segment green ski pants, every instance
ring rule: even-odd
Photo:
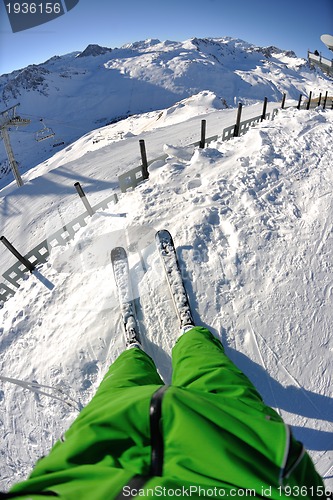
[[[173,369],[171,386],[187,388],[197,391],[223,393],[224,397],[236,398],[244,400],[248,398],[252,401],[262,402],[262,398],[250,381],[234,364],[225,354],[221,342],[211,334],[209,330],[203,327],[196,327],[183,334],[177,341],[172,352],[172,365]],[[90,404],[95,404],[99,398],[107,392],[111,393],[113,388],[148,385],[160,385],[164,384],[157,371],[153,361],[143,350],[136,348],[131,348],[122,353],[111,366]]]

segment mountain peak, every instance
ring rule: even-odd
[[[111,48],[103,47],[102,47],[96,44],[89,44],[84,51],[80,53],[77,57],[80,58],[90,56],[97,56],[102,55],[113,50]]]
[[[147,39],[134,42],[128,43],[122,46],[123,49],[146,49],[152,47],[161,43],[162,42],[158,39],[154,39],[151,38]]]

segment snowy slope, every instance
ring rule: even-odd
[[[182,42],[148,40],[113,49],[87,50],[54,57],[42,64],[29,66],[0,77],[0,107],[1,111],[19,102],[18,114],[31,120],[31,125],[12,131],[11,138],[17,159],[23,172],[53,155],[60,148],[52,145],[64,141],[66,145],[93,129],[134,114],[165,109],[184,99],[200,92],[208,90],[216,94],[223,106],[234,107],[240,100],[245,104],[252,104],[267,97],[269,101],[279,102],[284,92],[291,99],[298,99],[300,92],[308,96],[310,89],[316,94],[327,89],[327,78],[309,68],[305,60],[298,58],[295,54],[272,47],[260,48],[238,39],[226,37],[217,39],[193,39]],[[43,127],[41,120],[56,133],[54,140],[35,142],[35,133]],[[5,151],[1,140],[0,147],[0,171],[8,169]]]
[[[218,140],[202,151],[185,146],[198,139],[198,118],[189,118],[175,125],[141,133],[154,157],[166,152],[169,159],[154,163],[150,170],[150,179],[131,192],[121,196],[118,204],[96,214],[67,247],[54,249],[49,262],[38,270],[53,285],[47,289],[34,275],[25,280],[17,293],[0,311],[0,377],[1,487],[5,488],[28,474],[37,458],[45,454],[78,413],[78,409],[90,400],[109,365],[125,347],[109,255],[111,247],[122,244],[128,249],[135,286],[143,344],[156,363],[166,382],[171,378],[170,352],[178,333],[176,319],[166,287],[154,243],[154,230],[165,227],[170,229],[176,243],[196,323],[207,325],[223,342],[229,355],[253,380],[267,403],[275,407],[293,428],[297,437],[304,442],[332,490],[332,352],[331,327],[333,320],[332,295],[333,203],[332,199],[333,163],[333,112],[318,109],[309,112],[290,109],[279,113],[275,120],[262,123],[240,138],[224,143]],[[131,137],[129,127],[144,130],[148,123],[146,115],[122,123],[122,140],[103,147],[103,139],[91,146],[92,138],[105,133],[105,128],[87,135],[66,150],[25,175],[31,180],[19,190],[12,185],[2,190],[1,208],[9,235],[24,249],[28,232],[38,241],[45,237],[45,231],[56,229],[63,220],[69,220],[76,215],[75,196],[70,200],[69,184],[77,180],[87,183],[89,193],[95,202],[112,193],[117,175],[135,164],[138,137]],[[231,110],[214,110],[208,116],[209,135],[221,133]],[[34,393],[21,387],[35,381]],[[37,391],[51,392],[54,398],[49,398]],[[7,381],[3,377],[16,379],[20,385]],[[149,271],[143,272],[142,261]]]
[[[59,229],[82,212],[82,205],[73,187],[75,181],[81,182],[92,205],[106,198],[118,188],[117,177],[140,164],[139,138],[145,140],[149,160],[160,157],[163,153],[163,143],[170,143],[174,146],[183,146],[198,141],[200,137],[201,118],[205,118],[207,122],[207,136],[222,133],[224,128],[235,123],[236,113],[234,109],[218,112],[220,101],[211,92],[203,92],[163,111],[134,116],[118,123],[90,132],[54,156],[23,175],[24,185],[19,191],[13,182],[1,190],[0,217],[2,233],[25,253],[53,233],[55,229]],[[245,107],[243,113],[244,119],[260,115],[262,111],[262,103]],[[0,251],[0,261],[6,269],[16,261],[1,244]],[[273,109],[273,103],[269,103],[268,110]],[[13,224],[13,217],[17,222]]]

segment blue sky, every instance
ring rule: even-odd
[[[64,15],[41,26],[17,33],[12,33],[3,2],[0,5],[0,74],[7,73],[34,63],[38,64],[55,55],[62,55],[70,52],[83,50],[90,42],[113,48],[121,46],[125,43],[151,38],[175,40],[181,41],[193,37],[208,37],[233,36],[261,46],[274,45],[282,49],[293,49],[299,57],[307,58],[307,50],[319,50],[322,55],[331,59],[333,55],[319,39],[323,33],[333,34],[333,0],[281,0],[274,2],[261,0],[80,0],[78,5]]]

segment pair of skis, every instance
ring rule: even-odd
[[[156,233],[155,239],[158,251],[163,264],[166,278],[180,324],[181,329],[194,324],[188,298],[184,284],[173,240],[171,234],[166,230],[161,230]],[[127,347],[141,344],[130,275],[128,260],[126,250],[122,247],[116,247],[111,252],[111,259],[118,295],[125,332],[126,342]]]

